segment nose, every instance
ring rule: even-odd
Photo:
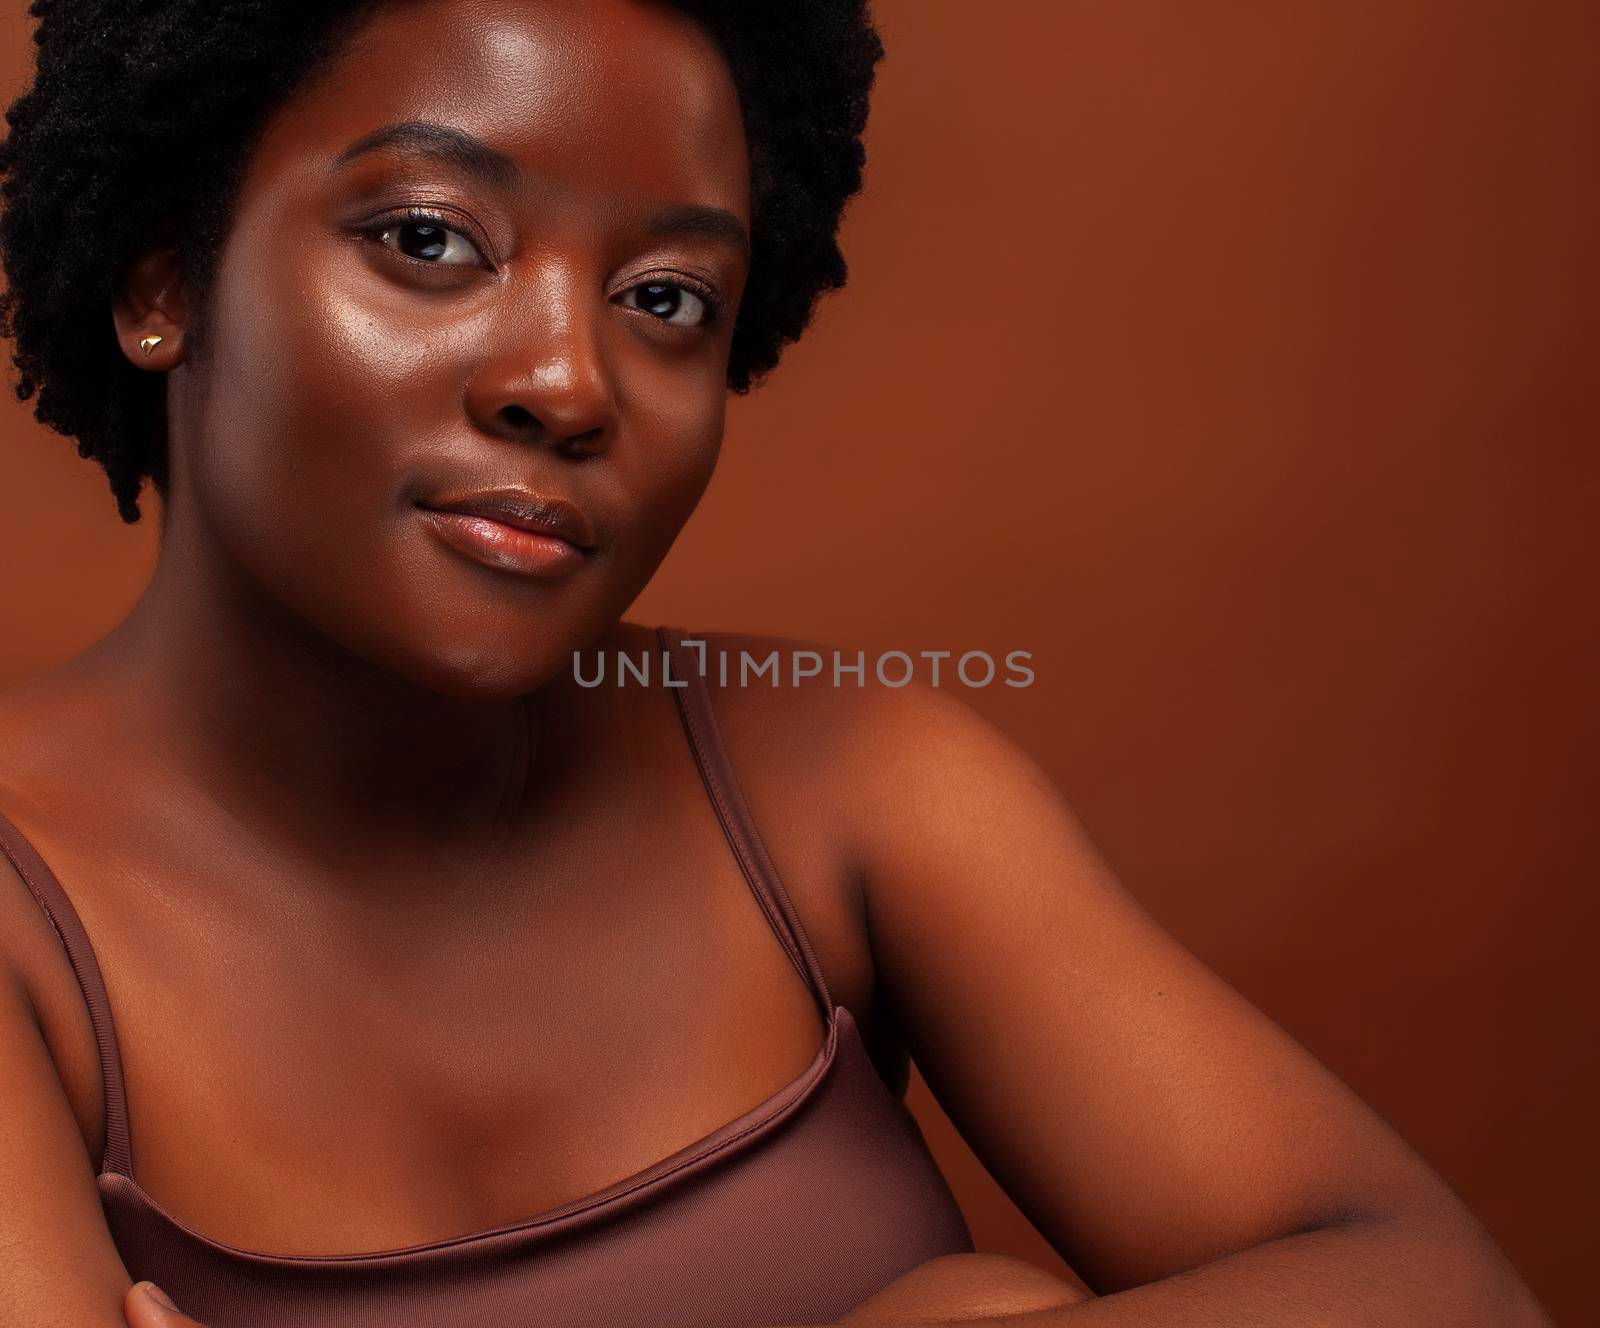
[[[546,285],[538,298],[508,304],[495,335],[492,352],[479,363],[468,378],[463,406],[479,430],[510,441],[543,444],[577,456],[595,455],[609,447],[616,433],[616,393],[601,341],[603,309],[588,309],[575,290],[559,294]]]

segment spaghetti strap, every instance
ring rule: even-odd
[[[103,1085],[105,1129],[105,1144],[99,1171],[132,1178],[128,1120],[121,1059],[105,986],[91,945],[77,913],[54,874],[14,823],[0,812],[0,850],[8,856],[48,918],[65,949],[88,1008],[96,1041]]]
[[[670,660],[670,686],[699,771],[728,842],[772,929],[819,1004],[825,1019],[832,1022],[834,1005],[815,953],[757,828],[725,750],[713,710],[702,664],[703,656],[685,642],[695,640],[676,627],[658,626],[655,631],[663,649],[663,662]]]

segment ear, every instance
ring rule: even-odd
[[[166,246],[147,251],[125,271],[117,296],[113,300],[113,317],[118,339],[126,356],[137,367],[160,371],[170,370],[183,361],[182,340],[190,309],[186,290],[178,269],[176,247]],[[161,338],[147,350],[140,344],[150,338]]]

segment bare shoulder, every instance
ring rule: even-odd
[[[41,799],[36,794],[37,783],[25,775],[32,758],[21,729],[12,716],[0,710],[0,779],[0,962],[20,979],[31,995],[41,981],[51,985],[62,973],[71,981],[71,973],[60,941],[37,893],[43,873],[35,856],[33,827],[42,821]]]
[[[0,1216],[0,1282],[13,1290],[10,1306],[24,1322],[110,1323],[109,1308],[118,1304],[129,1281],[104,1220],[93,1177],[97,1144],[86,1138],[83,1093],[73,1094],[61,1070],[58,1043],[72,1038],[38,996],[42,988],[59,986],[60,973],[42,978],[28,972],[43,962],[37,952],[54,940],[18,866],[0,852],[0,1056],[0,1081],[6,1085],[6,1129],[0,1132],[0,1190],[8,1199]],[[87,1033],[87,1013],[83,1012],[77,1042]]]
[[[48,676],[0,692],[0,816],[6,824],[0,826],[0,974],[27,1010],[75,1118],[86,1151],[96,1157],[104,1136],[104,1115],[98,1055],[92,1023],[66,949],[41,899],[50,856],[41,832],[61,810],[55,793],[73,760],[82,757],[82,741],[74,733],[63,692]]]
[[[965,702],[920,679],[901,685],[892,671],[886,684],[875,672],[872,653],[855,644],[767,634],[685,630],[708,686],[717,727],[750,809],[819,956],[835,997],[863,1021],[871,1022],[880,986],[868,924],[864,885],[883,838],[914,833],[901,792],[908,779],[931,778],[975,744],[1004,740]],[[882,1017],[875,1026],[885,1064],[902,1056],[898,1032]]]
[[[941,676],[926,666],[876,668],[874,653],[852,643],[727,632],[702,632],[694,635],[723,735],[753,769],[802,793],[813,816],[823,818],[850,871],[859,876],[886,838],[918,834],[918,800],[909,793],[939,783],[952,798],[981,784],[985,773],[1004,767],[1010,778],[1055,788],[1022,747],[969,703],[947,664]]]
[[[831,823],[843,826],[858,812],[862,796],[873,794],[877,777],[910,754],[902,745],[911,734],[984,725],[965,704],[916,679],[903,686],[884,682],[874,673],[870,653],[853,644],[824,642],[805,638],[717,631],[688,635],[710,690],[718,725],[730,747],[740,747],[741,768],[780,778],[804,795],[814,811],[826,811]]]
[[[791,728],[796,739],[811,736],[830,747],[859,749],[863,738],[887,725],[952,726],[969,735],[999,732],[960,696],[947,661],[941,672],[902,654],[896,664],[856,643],[824,642],[809,638],[716,631],[686,632],[686,640],[699,657],[721,713],[723,709]]]

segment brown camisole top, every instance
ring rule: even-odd
[[[694,1143],[600,1191],[506,1226],[390,1251],[304,1257],[257,1253],[211,1240],[166,1213],[135,1181],[120,1057],[107,990],[81,922],[57,879],[13,824],[0,815],[0,843],[49,917],[68,954],[91,1014],[103,1078],[107,1142],[96,1180],[109,1230],[131,1278],[154,1280],[189,1315],[214,1328],[390,1328],[407,1322],[446,1328],[708,1328],[829,1323],[912,1268],[934,1257],[973,1250],[969,1230],[910,1113],[875,1070],[849,1010],[833,1003],[817,959],[759,835],[723,748],[696,653],[676,627],[656,630],[676,682],[672,693],[703,782],[733,853],[768,922],[816,998],[825,1023],[825,1040],[810,1065],[771,1097]]]

